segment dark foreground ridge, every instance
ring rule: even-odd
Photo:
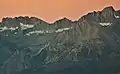
[[[23,17],[21,16],[13,18],[3,18],[1,23],[0,24],[0,74],[119,74],[120,72],[120,10],[116,10],[111,6],[105,8],[101,11],[95,11],[87,14],[82,17],[78,20],[76,21],[72,21],[66,18],[61,19],[51,24],[44,21],[35,17],[27,17],[29,16]]]

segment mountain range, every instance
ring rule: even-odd
[[[87,14],[83,16],[79,19],[75,21],[72,21],[66,18],[61,19],[56,21],[53,23],[48,23],[38,18],[34,17],[25,16],[25,17],[21,16],[12,18],[8,17],[2,19],[0,23],[0,74],[119,74],[120,72],[120,10],[116,10],[111,6],[107,6],[109,7],[105,7],[102,11],[94,11]]]

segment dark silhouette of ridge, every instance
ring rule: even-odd
[[[26,19],[27,21],[27,19],[31,20],[29,19],[33,20],[31,19],[38,21],[44,22],[48,24],[52,24],[56,22],[62,21],[63,20],[67,20],[73,22],[75,22],[71,20],[65,17],[64,17],[61,19],[59,19],[52,23],[49,23],[36,17],[23,16],[19,16],[17,17],[12,17],[14,18],[8,17],[6,17],[2,19],[2,21],[15,19],[18,20],[22,19]],[[88,14],[81,16],[81,18],[77,20],[74,21],[82,20],[85,16],[86,17],[90,15],[94,15],[102,13],[104,13],[104,14],[108,12],[108,13],[112,12],[110,13],[115,12],[114,7],[112,6],[107,6],[109,7],[105,7],[102,11],[96,11],[98,12],[94,11],[95,12],[89,12]],[[120,10],[117,10],[118,13]]]

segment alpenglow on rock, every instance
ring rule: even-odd
[[[0,74],[119,74],[120,72],[120,10],[114,10],[114,8],[110,6],[105,8],[101,11],[95,11],[87,14],[82,17],[78,20],[76,21],[72,21],[66,18],[61,19],[51,24],[44,21],[35,17],[27,17],[29,16],[21,17],[23,16],[12,18],[3,18],[2,22],[0,24]]]

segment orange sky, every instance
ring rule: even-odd
[[[99,10],[103,9],[105,6],[113,5],[115,9],[120,9],[120,0],[0,0],[0,19],[7,16],[14,16],[23,15],[36,16],[45,20],[49,22],[52,22],[59,18],[66,16],[67,17],[70,19],[74,20],[77,19],[84,14],[86,14],[88,11]]]

